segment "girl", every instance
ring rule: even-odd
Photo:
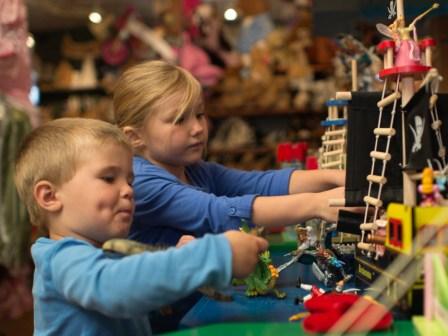
[[[287,169],[258,172],[249,172],[226,168],[220,165],[201,161],[208,137],[207,122],[204,112],[201,88],[197,80],[184,69],[161,61],[150,61],[135,66],[125,71],[119,80],[114,93],[114,106],[116,122],[127,136],[134,149],[133,167],[135,178],[133,183],[136,203],[135,214],[129,238],[148,243],[175,245],[181,236],[187,234],[199,237],[207,233],[217,233],[239,228],[242,219],[252,224],[267,227],[291,225],[313,218],[319,218],[329,221],[336,221],[338,209],[328,207],[329,198],[343,198],[345,178],[344,172],[332,170],[302,171]]]

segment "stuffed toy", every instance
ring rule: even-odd
[[[263,0],[238,0],[237,7],[240,11],[243,17],[243,21],[240,30],[237,43],[237,51],[243,54],[249,53],[252,47],[256,42],[265,38],[267,34],[273,30],[274,26],[268,11],[269,7],[267,1]]]

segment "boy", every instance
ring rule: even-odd
[[[110,238],[126,238],[133,217],[134,205],[132,182],[132,150],[119,129],[112,125],[98,120],[72,118],[54,120],[33,131],[24,142],[16,161],[15,182],[20,196],[27,206],[32,223],[45,228],[48,232],[48,238],[39,238],[32,247],[32,255],[36,266],[33,288],[35,319],[35,335],[146,335],[151,334],[147,313],[189,294],[200,286],[208,285],[220,288],[229,284],[231,276],[246,277],[254,268],[260,252],[267,248],[267,241],[235,231],[195,240],[180,248],[125,257],[106,254],[99,247]]]

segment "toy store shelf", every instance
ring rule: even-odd
[[[316,110],[306,109],[302,110],[288,109],[282,110],[266,109],[248,105],[231,108],[225,108],[219,107],[213,104],[208,104],[206,109],[207,111],[207,115],[212,118],[244,117],[260,117],[291,116],[315,117],[321,119],[322,117],[327,111],[323,109],[321,110]]]
[[[81,96],[90,95],[104,96],[108,95],[105,89],[101,87],[94,87],[90,88],[68,89],[41,90],[40,94],[41,104],[45,104],[51,102],[65,99],[73,95],[77,95]]]
[[[179,336],[207,336],[211,335],[218,336],[227,336],[232,335],[247,336],[251,336],[255,335],[259,336],[284,335],[292,335],[296,336],[303,335],[309,335],[303,329],[300,323],[294,322],[295,323],[261,322],[249,322],[245,323],[241,322],[234,322],[230,323],[220,323],[188,329],[166,334],[164,335]],[[415,336],[419,335],[410,321],[395,321],[391,330],[382,332],[373,332],[368,335],[376,335],[393,336],[398,335]]]

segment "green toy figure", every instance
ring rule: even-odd
[[[279,273],[275,267],[273,266],[269,251],[266,251],[260,254],[259,261],[254,272],[248,277],[244,279],[244,283],[247,287],[245,294],[250,297],[262,295],[266,295],[273,292],[278,299],[282,299],[286,297],[286,293],[282,292],[275,288],[276,282],[279,276]]]
[[[233,284],[236,285],[246,285],[247,287],[245,293],[247,297],[252,297],[274,293],[277,298],[282,299],[286,297],[286,293],[280,291],[275,288],[276,282],[279,276],[279,271],[272,263],[269,250],[259,254],[259,260],[253,273],[243,280],[234,279]],[[261,233],[256,229],[251,229],[246,221],[242,218],[240,230],[244,232],[256,235]]]

